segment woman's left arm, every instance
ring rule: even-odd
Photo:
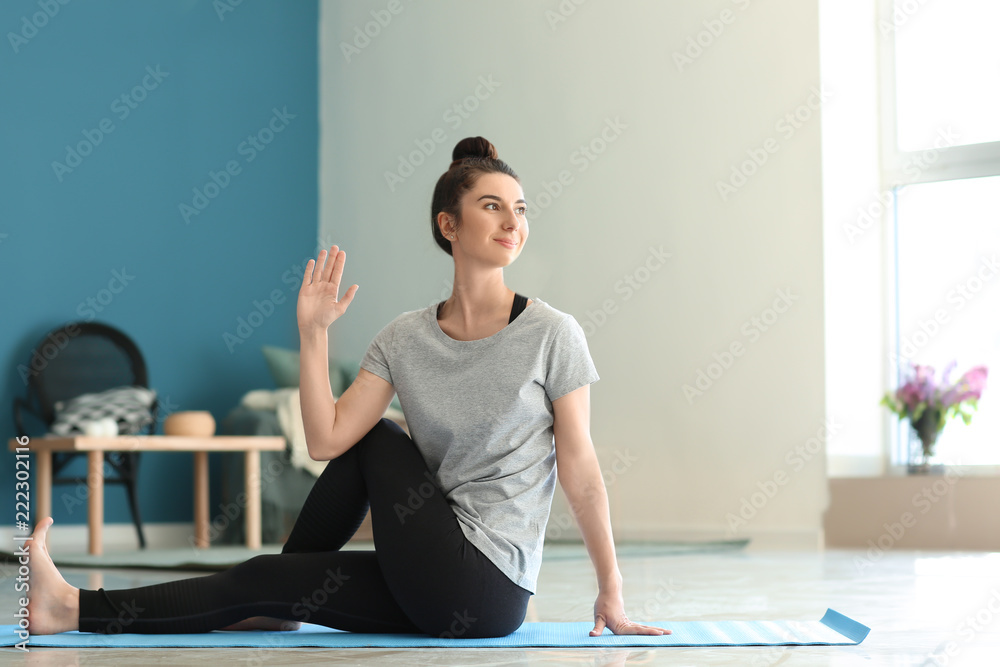
[[[582,533],[588,552],[596,570],[599,592],[594,610],[595,626],[589,635],[598,636],[606,626],[615,634],[671,634],[669,630],[644,625],[630,621],[625,614],[622,590],[622,578],[618,567],[612,532],[608,499],[595,450],[590,435],[590,408],[589,385],[585,385],[552,402],[554,417],[554,432],[558,477]]]

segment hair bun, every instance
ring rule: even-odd
[[[498,154],[493,144],[481,136],[469,137],[458,142],[453,151],[452,155],[453,159],[452,166],[458,161],[465,158],[483,158],[498,159]]]

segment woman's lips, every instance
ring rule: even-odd
[[[498,239],[495,239],[497,242],[505,246],[510,249],[513,249],[517,247],[516,243]]]

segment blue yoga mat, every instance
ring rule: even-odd
[[[456,637],[444,639],[412,634],[368,634],[344,632],[310,624],[303,624],[300,630],[290,632],[252,631],[215,631],[207,633],[162,635],[140,634],[109,635],[73,632],[30,637],[27,647],[109,647],[132,648],[199,647],[259,647],[274,648],[307,647],[339,648],[388,647],[396,648],[437,647],[469,648],[474,647],[596,647],[641,646],[647,647],[853,645],[859,644],[870,632],[869,628],[829,608],[820,621],[672,621],[650,624],[670,629],[674,634],[661,636],[615,635],[606,629],[600,637],[589,637],[593,624],[588,622],[526,623],[506,637],[477,639]],[[0,626],[0,646],[13,646],[21,641],[15,633],[16,625]]]

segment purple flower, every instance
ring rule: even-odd
[[[957,364],[957,360],[952,360],[946,367],[943,373],[941,382],[942,386],[948,386],[949,382],[949,377],[952,371]]]
[[[905,380],[895,392],[886,393],[880,402],[902,419],[907,419],[921,441],[924,458],[933,456],[934,444],[947,420],[958,415],[968,425],[972,415],[964,409],[967,401],[970,408],[975,409],[985,387],[988,369],[984,366],[975,366],[967,372],[953,385],[949,385],[948,379],[957,362],[952,361],[946,367],[939,385],[934,379],[934,369],[930,366],[909,364],[910,368],[905,375]]]
[[[985,366],[976,366],[965,373],[955,385],[945,391],[941,397],[941,405],[946,408],[971,399],[979,400],[985,387],[988,370]]]
[[[900,388],[897,393],[897,396],[907,408],[910,413],[917,407],[916,406],[925,400],[923,394],[922,387],[913,381],[909,381]]]
[[[934,368],[926,365],[917,365],[911,368],[913,377],[905,382],[898,390],[897,396],[906,406],[911,414],[920,403],[929,404],[934,396],[934,385],[933,380]]]
[[[913,419],[928,410],[947,412],[947,418],[956,415],[963,415],[963,419],[968,419],[961,410],[963,403],[968,401],[973,408],[984,391],[988,369],[984,366],[975,366],[967,372],[953,385],[949,384],[948,379],[957,362],[953,361],[946,366],[940,383],[935,382],[933,366],[910,364],[904,376],[905,380],[898,389],[885,395],[882,402],[902,418]]]

